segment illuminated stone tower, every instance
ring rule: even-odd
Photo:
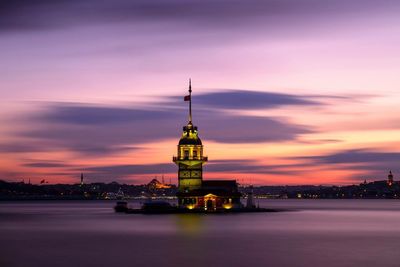
[[[203,156],[203,146],[201,141],[198,135],[197,127],[192,125],[192,109],[191,111],[192,102],[191,95],[192,91],[191,86],[191,82],[189,79],[189,95],[184,98],[185,101],[189,101],[189,120],[187,125],[183,127],[183,131],[182,136],[179,142],[177,150],[177,156],[173,158],[173,162],[179,166],[178,175],[178,192],[189,192],[196,189],[200,189],[202,185],[202,171],[203,165],[207,161],[207,157]]]

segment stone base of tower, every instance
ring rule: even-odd
[[[185,209],[194,210],[214,211],[223,210],[243,208],[240,200],[241,194],[238,190],[237,184],[235,180],[222,181],[216,180],[207,180],[209,181],[204,181],[199,189],[188,191],[181,191],[177,193],[178,201],[178,206]]]

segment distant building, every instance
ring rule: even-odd
[[[246,207],[249,208],[253,208],[255,207],[254,203],[253,194],[253,186],[250,187],[250,192],[248,192],[247,199]]]
[[[161,189],[168,189],[172,187],[170,184],[167,184],[159,182],[156,178],[152,180],[147,184],[147,186],[150,190]]]
[[[80,186],[83,186],[84,184],[84,178],[83,173],[81,173],[80,182]]]
[[[394,182],[394,180],[393,176],[392,171],[390,171],[388,177],[387,184],[390,186],[392,186]]]
[[[203,155],[203,145],[201,140],[198,135],[198,128],[192,124],[191,93],[191,84],[189,81],[189,95],[184,98],[185,101],[189,101],[189,120],[187,125],[183,127],[183,132],[177,148],[177,156],[173,156],[173,161],[178,167],[178,191],[177,195],[180,208],[197,209],[201,209],[209,211],[213,211],[219,209],[228,209],[240,206],[240,194],[238,190],[238,186],[235,180],[211,180],[203,181],[203,165],[208,161],[208,157]]]

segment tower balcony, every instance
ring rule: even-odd
[[[190,156],[180,156],[182,157],[173,156],[173,162],[186,161],[197,161],[206,162],[208,161],[208,157],[206,156],[196,156],[198,157]]]

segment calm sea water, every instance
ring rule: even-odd
[[[218,215],[153,215],[115,214],[112,209],[114,202],[67,202],[0,202],[0,266],[41,266],[45,267],[68,266],[186,266],[194,267],[217,266],[336,266],[375,266],[400,266],[400,201],[394,200],[262,200],[260,206],[290,209],[294,211],[271,213]]]

